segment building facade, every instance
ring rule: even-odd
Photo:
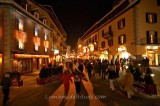
[[[0,77],[3,77],[2,76],[5,72],[16,71],[20,72],[21,74],[31,72],[35,70],[37,70],[41,68],[43,64],[47,65],[50,61],[51,63],[55,57],[54,52],[55,49],[59,49],[62,51],[64,46],[59,44],[65,43],[66,38],[66,34],[56,16],[52,8],[48,6],[43,6],[38,4],[32,0],[0,0]]]
[[[83,42],[83,53],[88,53],[87,57],[90,54],[96,54],[97,57],[111,60],[113,58],[128,58],[129,56],[136,57],[140,61],[143,57],[147,57],[150,61],[149,62],[150,65],[156,65],[156,66],[160,64],[160,32],[159,27],[160,29],[160,1],[158,0],[117,0],[114,4],[112,10],[103,17],[97,22],[81,37],[81,41]],[[97,48],[94,42],[99,46]]]

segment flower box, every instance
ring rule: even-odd
[[[39,85],[43,85],[49,83],[60,80],[61,79],[61,75],[56,75],[54,76],[53,76],[45,78],[38,78],[36,79],[37,81],[38,86]]]
[[[23,80],[12,80],[12,86],[20,86],[18,87],[23,86]]]

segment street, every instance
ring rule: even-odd
[[[113,92],[110,90],[108,80],[102,80],[101,78],[97,79],[96,80],[94,76],[89,80],[87,76],[87,74],[84,70],[84,73],[87,78],[87,80],[82,80],[81,96],[76,96],[74,82],[72,85],[71,83],[69,94],[65,101],[63,98],[64,92],[64,90],[63,85],[61,81],[58,81],[43,85],[37,85],[36,80],[37,76],[38,78],[38,73],[39,72],[22,75],[22,79],[24,80],[24,85],[20,87],[11,87],[10,95],[10,99],[8,103],[8,106],[130,106],[152,106],[157,106],[159,105],[160,97],[159,90],[160,92],[160,83],[159,81],[160,77],[160,73],[159,68],[155,67],[153,67],[153,73],[155,74],[154,78],[157,85],[158,95],[154,95],[150,96],[137,91],[135,91],[135,94],[132,99],[128,99],[125,92],[120,89],[117,83],[115,83],[115,91]],[[0,104],[2,104],[2,97],[3,99],[2,92],[0,94]]]

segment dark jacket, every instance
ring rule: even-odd
[[[116,75],[115,74],[115,69],[113,65],[109,65],[107,73],[108,75],[108,79],[114,79]]]
[[[9,78],[3,78],[1,83],[2,87],[2,89],[9,89],[11,85],[11,79]]]

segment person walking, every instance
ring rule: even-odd
[[[81,95],[80,92],[81,92],[81,88],[82,76],[83,75],[82,71],[78,68],[77,67],[79,66],[75,67],[74,71],[72,72],[74,79],[75,86],[76,90],[76,94]]]
[[[90,60],[89,62],[88,60],[87,68],[86,66],[88,74],[89,78],[91,78],[92,74],[91,76],[92,69],[93,71],[93,67]]]
[[[108,69],[108,61],[107,60],[103,60],[101,66],[102,75],[102,79],[105,80],[106,78],[106,72]]]
[[[107,73],[108,75],[109,82],[110,88],[113,92],[115,90],[114,85],[114,80],[116,77],[115,73],[115,69],[114,65],[110,64],[109,64]]]
[[[97,60],[94,65],[95,74],[95,78],[98,79],[100,71],[101,71],[100,65]]]
[[[62,75],[62,79],[64,87],[64,96],[66,97],[68,94],[70,86],[70,82],[73,83],[71,77],[70,71],[69,70],[65,70],[63,74]]]
[[[10,75],[9,74],[5,74],[1,82],[2,88],[2,92],[4,96],[3,99],[3,105],[5,105],[9,99],[9,96],[11,83]]]
[[[119,76],[120,67],[120,63],[117,59],[115,64],[116,70],[116,78],[120,77]]]
[[[127,97],[130,98],[131,98],[132,95],[134,95],[133,90],[133,85],[134,79],[133,75],[128,68],[126,71],[126,73],[124,81],[124,89],[127,93]]]

